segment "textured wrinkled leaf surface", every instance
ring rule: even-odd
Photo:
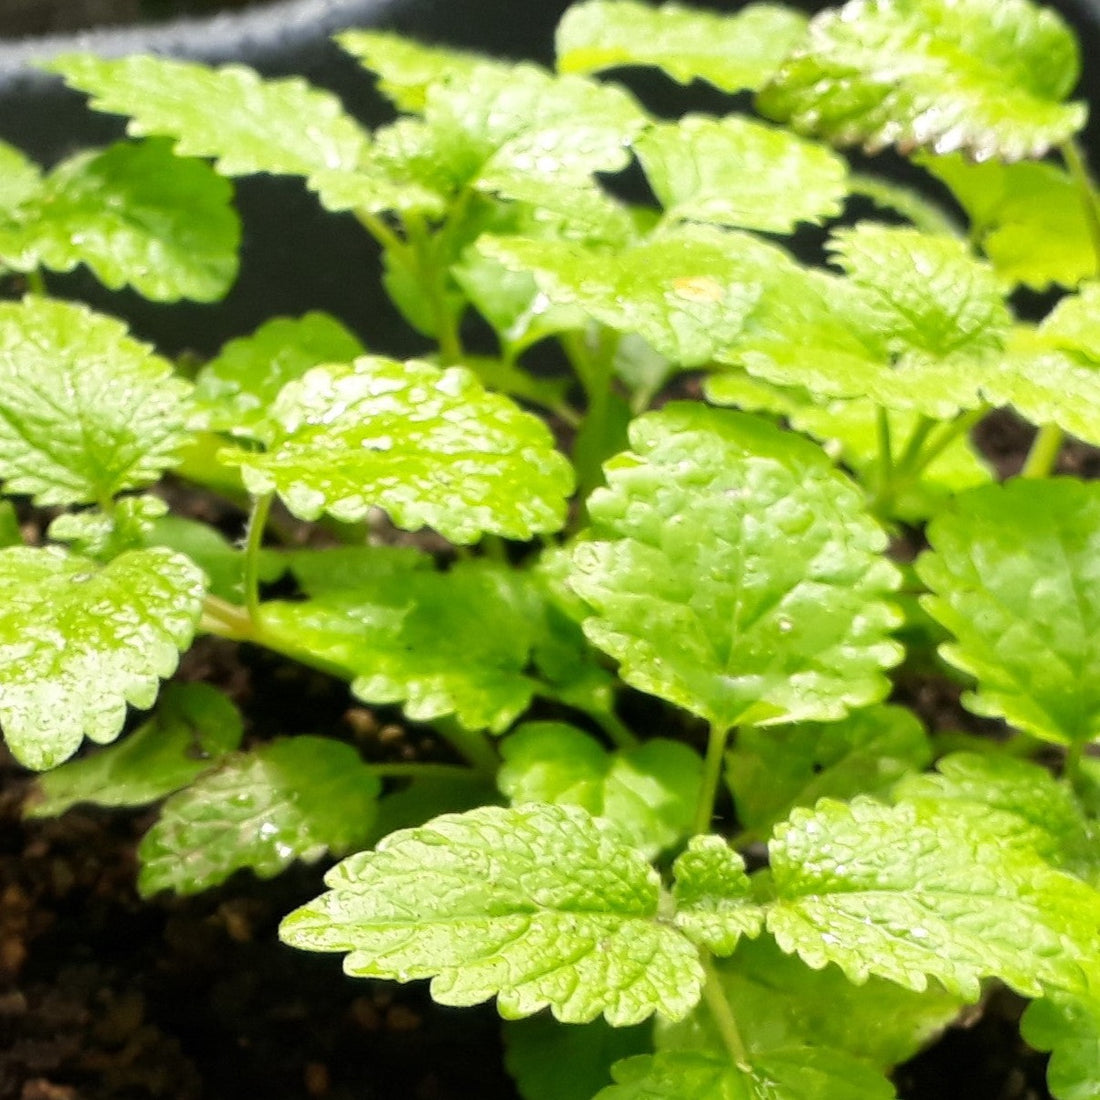
[[[240,714],[226,696],[206,683],[168,684],[162,692],[153,715],[135,731],[114,745],[43,774],[37,781],[37,794],[28,809],[32,817],[59,815],[76,803],[89,802],[104,806],[138,806],[153,802],[189,784],[221,757],[238,747],[243,731]]]
[[[796,1047],[772,1052],[753,1060],[752,1068],[742,1068],[733,1063],[727,1050],[703,1051],[665,1051],[624,1060],[612,1067],[616,1083],[601,1091],[594,1100],[682,1100],[687,1096],[720,1100],[773,1100],[777,1098],[827,1097],[831,1100],[890,1100],[896,1093],[886,1077],[847,1055],[825,1050]]]
[[[682,84],[701,78],[724,91],[756,90],[769,79],[805,31],[805,17],[779,4],[749,4],[734,15],[720,15],[669,2],[656,8],[633,0],[590,0],[570,6],[560,23],[556,35],[557,66],[564,72],[592,72],[620,66],[656,66]]]
[[[1091,992],[1079,997],[1056,993],[1032,1002],[1021,1019],[1021,1032],[1026,1041],[1036,1049],[1052,1052],[1047,1071],[1047,1082],[1052,1095],[1058,1100],[1094,1100],[1097,1095],[1097,1068],[1100,1064],[1100,994],[1096,990],[1097,980],[1093,976]]]
[[[1054,865],[1096,882],[1100,863],[1096,855],[1096,836],[1069,784],[1054,777],[1046,767],[1007,756],[961,752],[945,756],[937,761],[935,773],[909,774],[896,786],[895,796],[904,800],[926,798],[940,801],[944,814],[952,814],[958,802],[980,804],[991,811],[1015,815],[1035,830],[1034,841],[1037,851]]]
[[[739,730],[733,748],[727,753],[725,777],[732,791],[740,825],[760,835],[798,806],[811,806],[821,797],[844,799],[859,794],[885,794],[904,774],[920,771],[931,762],[931,747],[921,723],[910,710],[893,706],[877,706],[857,710],[841,721]]]
[[[46,67],[62,76],[69,85],[89,95],[94,109],[131,116],[128,129],[132,135],[174,138],[179,155],[213,158],[219,173],[230,176],[265,173],[307,176],[322,169],[353,169],[369,143],[366,135],[333,94],[313,87],[299,77],[266,80],[247,67],[236,65],[213,68],[193,62],[142,55],[111,59],[85,54],[67,54],[51,59]]]
[[[13,547],[0,551],[0,727],[14,756],[26,766],[41,770],[57,765],[74,753],[84,736],[102,743],[113,741],[122,729],[128,703],[143,709],[153,705],[161,680],[175,671],[180,651],[190,643],[199,615],[203,592],[201,571],[183,556],[161,549],[127,551],[105,566],[52,549]]]
[[[474,375],[461,367],[442,370],[422,361],[403,362],[364,356],[351,364],[316,367],[283,388],[270,411],[277,430],[271,449],[265,453],[226,452],[226,464],[240,466],[246,487],[255,494],[276,490],[293,514],[312,521],[325,512],[343,521],[358,521],[375,505],[383,507],[397,526],[412,530],[428,525],[455,543],[470,543],[486,532],[519,539],[560,528],[564,519],[565,501],[572,489],[572,473],[545,424],[502,396],[486,392]]]
[[[250,335],[229,341],[197,374],[194,396],[196,406],[204,415],[205,425],[209,430],[228,432],[261,440],[268,439],[274,429],[268,422],[269,409],[284,384],[302,376],[311,367],[326,363],[345,363],[361,355],[364,350],[358,338],[334,317],[320,312],[311,312],[297,318],[276,318],[266,322]]]
[[[655,738],[633,749],[608,752],[592,736],[561,722],[535,722],[522,725],[501,744],[503,762],[498,775],[498,786],[513,804],[544,802],[580,805],[594,816],[601,816],[613,821],[626,841],[652,859],[689,834],[702,778],[702,758],[682,743]]]
[[[640,1022],[658,1011],[670,1018],[683,1017],[699,999],[703,977],[696,950],[677,930],[657,919],[661,883],[656,872],[643,857],[578,807],[537,804],[507,809],[492,807],[437,818],[423,827],[390,835],[373,851],[350,857],[326,875],[329,892],[287,916],[279,932],[285,943],[305,949],[348,952],[344,967],[349,974],[407,980],[431,977],[431,996],[440,1004],[472,1005],[496,996],[502,1017],[528,1016],[547,1006],[561,1022],[587,1022],[602,1014],[616,1027]]]
[[[611,1066],[621,1059],[642,1053],[650,1048],[649,1028],[643,1025],[629,1028],[611,1027],[601,1017],[587,1024],[562,1027],[550,1016],[545,1014],[522,1020],[505,1022],[503,1029],[505,1048],[505,1065],[525,1100],[589,1100],[611,1080]]]
[[[977,678],[976,690],[964,696],[964,704],[976,714],[1000,718],[1038,737],[1057,742],[1086,742],[1100,735],[1100,486],[1066,479],[1037,481],[1021,480],[969,491],[933,520],[928,532],[932,550],[918,559],[917,572],[932,593],[921,600],[925,608],[955,639],[941,647],[942,655],[953,665]]]
[[[78,305],[29,296],[21,302],[0,303],[0,476],[7,492],[31,494],[39,505],[105,502],[117,493],[153,482],[171,463],[187,437],[185,422],[190,384],[172,377],[171,365],[128,336],[124,324]]]
[[[742,936],[755,937],[763,926],[763,911],[753,898],[753,888],[745,871],[744,860],[719,835],[694,836],[673,865],[674,882],[673,895],[676,905],[675,924],[692,940],[716,955],[731,955]]]
[[[595,320],[622,333],[634,333],[673,362],[686,367],[702,365],[738,337],[761,295],[761,282],[778,267],[792,267],[789,258],[777,248],[744,234],[733,235],[711,227],[684,225],[625,248],[605,249],[568,241],[515,238],[481,239],[478,249],[499,260],[510,270],[531,272],[540,289],[555,306],[578,307]]]
[[[575,549],[570,584],[595,612],[583,625],[591,641],[621,662],[620,674],[629,683],[689,709],[719,727],[842,717],[850,707],[875,702],[888,689],[882,671],[901,655],[887,634],[899,619],[883,598],[897,585],[897,572],[881,555],[886,538],[866,513],[858,493],[815,446],[749,415],[678,403],[632,423],[630,451],[607,463],[608,488],[595,492],[589,502],[592,531]]]
[[[1051,868],[1032,845],[1032,831],[1026,825],[1017,836],[1005,832],[1006,817],[998,815],[987,825],[988,812],[981,806],[966,814],[962,802],[947,816],[935,802],[903,803],[890,807],[860,798],[848,804],[822,800],[813,810],[797,809],[775,832],[769,846],[776,901],[768,912],[767,926],[785,952],[797,952],[812,968],[835,962],[854,983],[875,974],[919,992],[933,979],[968,1000],[978,999],[981,979],[995,975],[1025,995],[1038,996],[1046,984],[1071,990],[1081,987],[1081,962],[1095,950],[1095,931],[1100,915],[1100,895],[1080,881]]]
[[[904,151],[926,146],[941,154],[962,149],[978,160],[1038,158],[1074,134],[1086,120],[1084,104],[1064,102],[1079,76],[1079,56],[1074,37],[1058,15],[1027,0],[852,0],[842,8],[824,12],[811,21],[807,35],[760,96],[757,104],[766,116],[789,122],[799,131],[818,134],[840,145],[860,144],[872,151],[892,144]]]
[[[913,1056],[957,1015],[963,1001],[933,983],[921,993],[874,976],[861,985],[853,985],[836,965],[814,971],[795,955],[785,955],[769,936],[741,940],[731,958],[716,961],[715,970],[750,1055],[765,1055],[772,1050],[826,1049],[851,1057],[884,1073]],[[659,1029],[654,1036],[659,1050],[694,1050],[717,1054],[724,1048],[709,1011],[702,1004],[682,1022]]]
[[[434,571],[430,557],[405,550],[377,548],[365,551],[333,550],[296,557],[293,568],[312,598],[302,601],[271,601],[263,605],[264,628],[282,637],[281,645],[326,658],[351,673],[353,693],[371,704],[401,703],[408,717],[427,722],[452,714],[468,729],[502,731],[526,709],[538,684],[529,669],[533,647],[541,640],[545,611],[537,592],[520,573],[484,561],[460,563],[444,574]]]
[[[351,746],[322,738],[300,736],[229,757],[165,803],[160,818],[139,845],[139,888],[146,897],[166,888],[182,894],[196,893],[225,880],[234,871],[248,867],[263,879],[274,876],[296,859],[315,861],[327,851],[342,854],[365,842],[375,815],[380,783]]]
[[[995,160],[975,165],[960,154],[943,157],[925,156],[918,162],[948,186],[971,220],[971,233],[1000,276],[1007,281],[1044,291],[1053,283],[1071,288],[1096,272],[1096,265],[1085,210],[1076,184],[1065,170],[1048,163],[1025,162],[1008,165]]]
[[[667,218],[779,233],[790,233],[800,221],[819,222],[840,213],[847,190],[847,164],[828,149],[786,132],[736,115],[718,119],[700,115],[689,115],[677,122],[652,126],[635,142],[635,150],[653,190]]]
[[[99,560],[108,560],[124,550],[147,546],[154,523],[168,511],[168,505],[162,498],[149,494],[123,496],[117,500],[109,513],[95,508],[72,512],[63,512],[51,521],[47,529],[49,540],[68,543],[70,549],[79,554]]]
[[[102,152],[78,154],[55,169],[37,193],[0,221],[0,256],[6,266],[27,272],[41,267],[67,273],[83,262],[105,286],[115,290],[128,285],[147,298],[169,302],[184,298],[205,302],[217,300],[227,292],[236,275],[240,225],[232,204],[232,186],[203,162],[174,156],[166,142],[151,141],[138,144],[117,144]]]

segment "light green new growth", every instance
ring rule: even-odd
[[[976,714],[1004,718],[1014,726],[1048,741],[1083,744],[1100,734],[1100,554],[1100,486],[1067,480],[1018,481],[977,489],[963,495],[934,519],[928,530],[932,550],[919,559],[916,570],[931,592],[921,603],[954,637],[940,649],[946,660],[977,679],[976,689],[964,696],[964,704]]]
[[[1078,80],[1079,62],[1076,39],[1054,11],[1037,7],[1028,0],[850,0],[844,7],[825,11],[812,21],[805,37],[758,97],[758,107],[768,117],[789,122],[797,131],[820,135],[839,145],[859,144],[872,151],[894,144],[905,153],[922,146],[943,154],[963,149],[975,160],[1038,158],[1073,135],[1086,121],[1084,104],[1063,102]]]
[[[574,551],[570,584],[594,610],[583,626],[591,641],[621,662],[620,675],[634,686],[669,700],[707,719],[716,728],[842,717],[849,708],[875,702],[888,690],[882,670],[899,660],[900,650],[887,636],[898,616],[883,599],[898,584],[896,571],[881,555],[886,538],[864,512],[859,496],[815,446],[747,415],[676,403],[631,424],[632,450],[606,464],[608,487],[590,497],[591,534]]]
[[[776,900],[768,909],[767,928],[786,952],[796,952],[815,969],[835,962],[855,984],[875,974],[919,992],[933,979],[968,1000],[978,999],[981,978],[998,977],[1025,995],[1038,996],[1048,987],[1073,991],[1081,989],[1081,961],[1094,949],[1096,920],[1100,920],[1100,894],[1077,879],[1051,868],[1034,846],[1032,828],[1019,822],[1020,835],[1005,833],[1007,815],[991,815],[984,807],[959,803],[950,815],[934,802],[906,802],[890,808],[861,797],[848,804],[823,800],[812,810],[798,809],[776,831],[768,845]]]
[[[173,139],[178,155],[212,158],[219,173],[230,176],[265,173],[307,176],[324,169],[354,169],[369,144],[366,135],[331,93],[314,88],[298,76],[267,81],[245,66],[231,65],[215,69],[193,62],[139,55],[110,60],[87,54],[68,54],[51,59],[46,67],[89,96],[93,108],[129,116],[128,131],[132,136],[161,136]]]
[[[593,72],[621,66],[654,65],[682,84],[701,79],[726,92],[757,89],[769,79],[799,39],[805,27],[805,17],[779,4],[749,4],[734,15],[720,15],[669,2],[656,8],[633,0],[589,0],[571,5],[559,24],[556,36],[557,65],[562,72]]]
[[[561,527],[566,500],[572,489],[572,473],[544,424],[503,397],[485,391],[471,372],[457,367],[443,371],[425,362],[402,363],[377,357],[362,357],[351,364],[316,367],[283,388],[270,409],[272,447],[265,452],[224,451],[223,462],[240,468],[247,489],[258,496],[275,490],[295,515],[312,521],[325,512],[343,521],[361,520],[372,506],[384,507],[395,524],[412,531],[428,525],[453,542],[469,544],[487,532],[521,540]]]
[[[844,161],[824,147],[804,140],[788,132],[736,116],[719,119],[690,114],[677,122],[651,126],[635,143],[635,151],[668,222],[689,221],[778,233],[792,233],[799,221],[819,222],[840,213],[847,190],[847,168]]]
[[[290,945],[316,950],[348,952],[344,970],[351,974],[408,980],[431,977],[432,998],[445,1005],[472,1005],[496,996],[501,1015],[510,1019],[531,1015],[547,1005],[561,1022],[586,1022],[602,1014],[616,1027],[640,1022],[657,1012],[672,1019],[684,1016],[698,1000],[703,978],[695,947],[660,917],[660,878],[642,856],[578,807],[537,804],[504,809],[486,806],[463,815],[441,817],[418,829],[391,834],[372,851],[348,858],[325,876],[330,891],[284,919],[279,936]]]
[[[756,937],[763,927],[763,913],[754,900],[752,887],[742,858],[720,836],[693,836],[687,848],[676,860],[673,867],[675,879],[673,894],[677,909],[674,922],[688,938],[718,956],[732,954],[742,936]]]
[[[122,323],[78,305],[30,296],[21,302],[0,302],[0,478],[7,493],[31,494],[39,505],[94,503],[108,509],[115,494],[152,483],[172,462],[188,436],[186,422],[190,385],[172,375],[172,366],[130,336]]]
[[[12,547],[0,550],[0,728],[15,758],[37,771],[59,764],[74,753],[85,736],[102,743],[114,740],[122,730],[128,703],[141,709],[152,706],[161,681],[176,669],[179,651],[189,647],[199,615],[203,590],[201,571],[183,556],[159,549],[127,551],[104,566],[56,549]]]
[[[275,876],[294,860],[315,861],[327,851],[340,855],[365,843],[372,825],[381,783],[349,745],[317,737],[301,736],[222,759],[207,773],[165,802],[160,818],[143,839],[139,849],[139,889],[147,896],[167,888],[183,894],[199,892],[226,879],[234,871],[247,866],[262,878]]]

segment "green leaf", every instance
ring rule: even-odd
[[[718,835],[693,836],[687,848],[675,861],[673,871],[675,878],[673,897],[676,903],[675,923],[689,939],[718,956],[731,955],[742,936],[755,937],[763,927],[763,909],[753,900],[753,888],[746,873],[743,859]]]
[[[881,670],[899,660],[899,648],[886,636],[899,619],[883,599],[899,582],[895,569],[881,556],[886,537],[866,514],[859,493],[813,444],[747,415],[677,403],[633,422],[630,452],[607,463],[608,488],[595,492],[588,503],[593,530],[575,549],[570,584],[594,609],[583,628],[592,642],[621,662],[620,675],[632,685],[683,706],[720,727],[842,717],[849,708],[878,700],[888,689]]]
[[[681,743],[655,738],[633,749],[606,752],[594,738],[567,724],[558,722],[531,722],[521,726],[502,743],[503,764],[497,776],[498,785],[513,805],[536,802],[580,805],[592,815],[614,821],[624,840],[653,859],[689,834],[702,778],[702,761],[696,753]]]
[[[325,658],[351,673],[353,693],[371,704],[402,703],[408,718],[427,722],[453,714],[466,729],[502,732],[528,707],[539,682],[530,673],[531,650],[540,639],[545,612],[536,589],[521,574],[485,561],[461,562],[444,574],[434,571],[430,557],[405,550],[378,549],[314,551],[293,557],[291,566],[312,598],[304,601],[271,601],[263,605],[264,630],[281,638],[280,646]]]
[[[119,143],[102,152],[77,154],[54,170],[40,189],[0,222],[0,255],[5,266],[22,272],[44,268],[67,273],[83,262],[103,284],[114,291],[129,285],[148,299],[171,302],[184,298],[206,302],[222,298],[236,277],[241,224],[232,204],[232,186],[200,161],[175,157],[166,141],[151,141],[138,144]]]
[[[160,680],[175,671],[179,651],[189,645],[200,613],[203,582],[198,568],[180,555],[159,549],[127,551],[105,566],[52,549],[12,547],[0,550],[0,725],[13,755],[26,766],[44,771],[71,756],[85,736],[102,743],[113,741],[122,730],[127,703],[147,709],[155,700]]]
[[[1061,478],[983,487],[962,495],[932,522],[927,533],[933,550],[919,558],[916,571],[931,591],[921,604],[955,639],[940,648],[946,661],[977,678],[977,689],[963,697],[972,713],[1001,718],[1041,739],[1062,743],[1087,742],[1100,735],[1100,579],[1096,571],[1100,544],[1100,486]]]
[[[37,194],[41,185],[42,176],[39,168],[18,149],[4,142],[0,142],[0,213],[6,214]]]
[[[416,42],[396,33],[355,29],[335,36],[338,44],[369,70],[377,74],[379,91],[388,98],[400,112],[422,113],[426,105],[428,89],[438,83],[468,80],[477,67],[494,64],[488,56],[450,48]],[[498,66],[504,71],[512,67],[501,61]]]
[[[417,774],[404,786],[396,790],[388,790],[379,799],[377,812],[368,842],[372,844],[398,830],[419,827],[442,813],[460,813],[480,807],[501,804],[500,796],[491,779],[478,771],[457,769],[446,774]]]
[[[298,318],[276,318],[266,322],[250,335],[229,341],[198,373],[194,392],[195,404],[203,415],[207,429],[267,441],[275,430],[268,422],[269,408],[286,382],[300,378],[311,367],[326,363],[345,363],[361,355],[364,350],[358,338],[334,317],[320,312],[310,312]]]
[[[611,1080],[611,1066],[618,1060],[641,1053],[649,1048],[649,1027],[639,1026],[630,1028],[612,1027],[601,1018],[586,1024],[563,1028],[547,1013],[523,1020],[506,1021],[503,1028],[506,1067],[524,1100],[589,1100]]]
[[[23,534],[15,507],[11,500],[0,500],[0,548],[10,546],[20,546],[24,544]]]
[[[635,1057],[619,1062],[612,1069],[617,1083],[599,1092],[594,1100],[682,1100],[686,1096],[719,1100],[778,1100],[827,1097],[831,1100],[891,1100],[896,1094],[885,1077],[849,1056],[830,1051],[801,1048],[771,1052],[753,1062],[750,1068],[736,1064],[725,1048],[713,1052],[673,1051]]]
[[[740,729],[726,759],[726,778],[732,792],[741,827],[761,836],[798,806],[810,806],[823,796],[846,799],[858,794],[884,795],[903,776],[924,769],[931,761],[931,748],[921,723],[911,711],[886,705],[862,709],[837,722]]]
[[[21,302],[0,303],[0,476],[8,493],[30,493],[38,504],[108,503],[116,493],[151,483],[169,465],[187,437],[185,422],[190,385],[173,377],[170,365],[130,337],[122,323],[77,305],[30,296]]]
[[[758,274],[785,265],[793,268],[788,256],[777,248],[744,234],[731,234],[705,226],[680,226],[628,247],[598,248],[563,240],[540,240],[521,238],[481,238],[476,248],[516,272],[531,272],[540,289],[554,306],[580,308],[591,318],[619,332],[636,334],[668,359],[684,367],[701,366],[737,337],[760,296]]]
[[[818,223],[841,212],[847,189],[847,167],[844,161],[824,147],[778,129],[734,115],[719,119],[691,114],[677,121],[653,126],[638,139],[634,148],[655,194],[669,221],[689,221],[789,234],[802,221]]]
[[[590,0],[570,6],[557,28],[556,47],[559,69],[564,72],[594,72],[614,67],[646,65],[656,66],[684,85],[696,79],[705,80],[725,92],[757,89],[769,79],[802,35],[806,18],[784,6],[769,4],[748,4],[735,15],[720,15],[668,3],[656,8],[633,0]]]
[[[851,0],[843,8],[825,11],[812,21],[806,37],[759,96],[757,105],[766,116],[791,123],[798,131],[819,134],[839,145],[861,144],[871,152],[893,144],[904,152],[926,146],[941,154],[962,150],[976,160],[1038,158],[1082,128],[1087,113],[1083,104],[1062,102],[1077,82],[1080,65],[1075,37],[1055,12],[1023,0]]]
[[[1097,1067],[1100,1063],[1100,995],[1096,991],[1096,979],[1092,978],[1092,988],[1088,995],[1078,997],[1055,993],[1031,1003],[1021,1019],[1021,1032],[1026,1041],[1037,1049],[1052,1052],[1047,1072],[1047,1081],[1052,1095],[1058,1100],[1095,1100],[1097,1093]]]
[[[385,508],[396,526],[412,530],[428,525],[455,543],[470,543],[486,532],[520,540],[558,529],[564,520],[566,499],[573,487],[568,461],[553,448],[553,439],[545,424],[501,396],[486,392],[472,373],[459,367],[442,370],[421,361],[403,362],[365,356],[349,365],[316,367],[283,388],[270,411],[278,431],[267,453],[225,452],[225,464],[240,467],[246,487],[255,494],[277,491],[293,514],[310,521],[325,512],[343,521],[359,521],[375,505]]]
[[[1080,286],[1077,294],[1066,295],[1044,319],[1036,331],[1036,340],[1044,346],[1063,351],[1077,353],[1094,364],[1100,364],[1100,324],[1096,315],[1100,309],[1100,283],[1092,281]]]
[[[69,543],[72,550],[85,556],[107,561],[124,550],[145,546],[154,523],[168,511],[168,504],[159,497],[148,495],[119,497],[109,514],[96,509],[72,513],[62,513],[49,524],[47,535],[52,540]]]
[[[973,753],[955,753],[937,760],[936,773],[906,775],[895,789],[895,797],[907,800],[925,798],[937,800],[945,814],[953,813],[957,802],[977,803],[993,812],[1013,814],[1035,830],[1036,850],[1054,865],[1097,883],[1100,864],[1095,853],[1096,837],[1068,783],[1055,779],[1047,769],[1036,764],[1002,755],[981,755]]]
[[[1053,283],[1071,288],[1095,273],[1097,263],[1079,189],[1067,172],[1054,164],[1029,162],[1010,164],[993,161],[977,164],[958,154],[944,157],[922,156],[918,162],[949,188],[971,220],[971,235],[1005,281],[1045,291]]]
[[[261,878],[272,878],[297,858],[312,863],[328,851],[341,854],[366,841],[373,820],[380,783],[351,746],[323,738],[300,736],[222,759],[219,765],[165,803],[159,820],[144,837],[138,851],[141,868],[137,885],[145,897],[167,888],[183,894],[195,893],[222,882],[237,869],[248,868]]]
[[[769,936],[753,939],[743,938],[730,958],[716,961],[715,970],[750,1056],[766,1057],[769,1052],[798,1049],[834,1051],[885,1073],[913,1056],[957,1016],[963,1001],[934,984],[920,993],[874,976],[856,986],[835,965],[814,971],[796,956],[784,954]],[[696,1051],[717,1054],[723,1049],[710,1012],[701,1005],[683,1022],[658,1028],[656,1036],[658,1050]]]
[[[284,942],[304,949],[349,952],[343,967],[350,975],[408,980],[432,977],[431,994],[438,1003],[460,1006],[475,1004],[497,995],[500,1014],[509,1020],[530,1015],[547,1006],[562,1023],[588,1022],[601,1014],[615,1027],[639,1023],[658,1011],[669,1018],[683,1017],[699,999],[703,976],[695,947],[659,918],[660,884],[657,872],[637,853],[578,807],[536,804],[508,809],[492,807],[437,818],[425,827],[388,836],[375,850],[350,857],[326,875],[329,892],[286,917],[279,931]]]
[[[977,1000],[982,978],[998,977],[1024,995],[1038,996],[1046,986],[1072,990],[1081,988],[1081,962],[1094,952],[1100,895],[1079,880],[1051,868],[1034,849],[1032,829],[1005,833],[1006,817],[960,802],[949,816],[934,802],[904,803],[889,807],[861,798],[847,804],[823,800],[813,810],[797,809],[768,842],[776,900],[768,912],[767,926],[785,952],[796,952],[815,969],[833,961],[858,985],[873,973],[919,992],[933,979],[967,1000]]]
[[[307,176],[322,169],[354,169],[368,144],[367,136],[331,93],[313,87],[300,77],[265,80],[248,67],[231,65],[216,69],[192,62],[142,55],[111,59],[85,54],[65,54],[51,59],[44,67],[62,76],[69,85],[89,95],[93,109],[131,116],[127,131],[134,136],[162,136],[174,139],[178,155],[212,158],[219,173],[231,176],[265,173]]]
[[[190,784],[220,758],[238,747],[242,734],[241,715],[225,695],[206,683],[166,684],[153,715],[125,739],[97,753],[66,764],[38,777],[36,793],[29,804],[29,817],[58,816],[76,803],[88,802],[103,806],[140,806],[158,800]]]

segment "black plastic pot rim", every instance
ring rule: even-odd
[[[11,82],[23,83],[37,73],[34,63],[68,52],[91,52],[104,57],[118,57],[136,53],[149,53],[216,64],[283,51],[289,42],[301,43],[303,39],[323,39],[350,25],[379,25],[402,0],[280,0],[232,12],[224,12],[204,17],[182,17],[167,22],[92,29],[71,34],[32,37],[0,43],[0,94]]]

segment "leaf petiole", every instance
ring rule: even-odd
[[[693,833],[698,835],[710,832],[725,750],[730,731],[712,724],[708,736],[708,744],[695,820],[693,824]]]
[[[703,998],[724,1044],[737,1068],[746,1073],[750,1073],[752,1068],[747,1049],[735,1017],[723,990],[719,976],[709,955],[703,951],[701,960],[705,976],[705,983],[703,989]]]

